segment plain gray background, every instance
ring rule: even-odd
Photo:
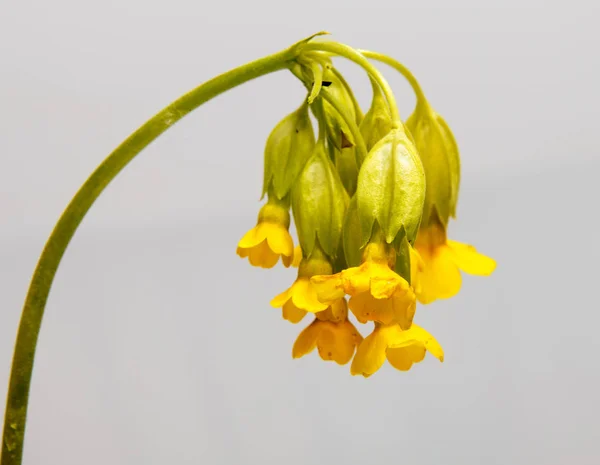
[[[256,270],[235,255],[236,242],[254,223],[259,206],[264,141],[278,120],[298,106],[304,88],[286,71],[263,78],[225,94],[184,119],[140,155],[101,196],[70,245],[52,289],[41,335],[32,389],[25,457],[26,464],[338,464],[401,463],[415,465],[600,464],[598,341],[598,173],[600,166],[598,131],[598,8],[593,1],[543,2],[265,1],[231,2],[123,0],[95,2],[6,0],[0,8],[0,381],[3,400],[22,302],[38,255],[59,214],[86,177],[125,137],[170,101],[216,74],[282,48],[316,31],[328,29],[335,40],[391,54],[413,69],[431,102],[453,128],[462,153],[463,171],[458,220],[449,233],[497,259],[498,267],[492,278],[466,277],[459,297],[418,309],[417,321],[436,335],[447,353],[443,365],[430,357],[405,374],[388,366],[368,380],[350,376],[348,367],[322,362],[316,354],[292,361],[292,342],[305,323],[294,326],[284,321],[268,301],[295,279],[293,270]],[[339,62],[366,109],[369,99],[369,82],[353,64]],[[396,92],[405,118],[415,102],[405,81],[382,66]]]

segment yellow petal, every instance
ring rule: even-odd
[[[342,284],[342,280],[340,274],[334,275],[320,275],[311,277],[311,282],[319,300],[324,303],[330,303],[336,301],[344,296],[344,292]]]
[[[289,321],[294,324],[298,323],[303,319],[307,312],[295,306],[291,300],[289,300],[282,306],[282,316],[285,320]]]
[[[255,247],[266,239],[266,231],[264,228],[260,228],[260,224],[259,224],[248,231],[242,238],[238,243],[238,247],[247,249]]]
[[[348,304],[350,309],[360,323],[366,323],[369,321],[374,321],[373,313],[376,301],[368,292],[364,292],[359,294],[354,295],[349,299]],[[384,302],[380,305],[385,305],[385,300]]]
[[[343,279],[342,280],[343,288],[345,293],[352,296],[361,293],[369,291],[372,277],[376,275],[377,271],[379,271],[377,267],[373,267],[371,262],[366,262],[359,267],[355,267],[344,270],[341,274]]]
[[[402,330],[407,330],[410,328],[416,311],[416,299],[413,291],[402,294],[399,293],[390,299],[392,301],[393,315],[392,320],[398,324]]]
[[[330,321],[342,321],[347,319],[348,309],[347,303],[345,298],[340,298],[332,303],[329,308],[331,315]]]
[[[451,240],[447,240],[448,245],[454,254],[454,260],[457,266],[463,271],[473,275],[488,276],[495,270],[496,264],[495,260],[480,253],[472,246]]]
[[[266,240],[254,247],[249,249],[249,253],[248,257],[251,265],[260,267],[265,268],[272,268],[277,262],[279,258],[279,255],[274,253],[269,247]]]
[[[386,357],[386,351],[390,339],[395,339],[396,333],[401,330],[395,325],[390,326],[376,326],[375,330],[366,338],[360,343],[351,366],[351,375],[362,375],[367,378],[377,371],[384,364]]]
[[[424,268],[419,274],[420,291],[417,296],[420,302],[426,304],[438,299],[450,298],[458,293],[460,289],[462,280],[459,270],[454,260],[454,254],[447,245],[441,245],[434,248],[419,250],[424,263]]]
[[[237,247],[236,253],[242,258],[244,258],[248,257],[250,248],[248,249]]]
[[[332,360],[341,365],[347,364],[351,359],[354,353],[355,349],[361,338],[358,332],[350,322],[347,321],[340,323],[320,322],[322,327],[317,339],[317,345],[320,355],[323,360]]]
[[[302,259],[302,250],[300,246],[296,246],[294,250],[292,265],[294,267],[298,268]]]
[[[283,306],[290,298],[290,294],[291,288],[286,289],[286,290],[279,294],[271,300],[270,305],[273,307],[278,308]]]
[[[402,285],[402,281],[404,281],[401,277],[397,275],[397,277],[388,277],[388,278],[377,276],[371,278],[370,287],[370,292],[373,297],[377,299],[386,299],[391,297],[396,291],[398,287]],[[408,283],[405,285],[408,286]]]
[[[298,278],[292,287],[291,296],[294,305],[301,309],[311,312],[318,312],[327,309],[329,305],[319,301],[315,287],[308,278],[301,277],[303,278]]]
[[[439,360],[443,363],[444,357],[444,353],[443,349],[436,339],[428,332],[420,326],[413,324],[411,328],[408,332],[412,333],[413,337],[418,340],[422,342],[427,350],[429,352]]]
[[[311,352],[315,349],[316,345],[316,341],[319,331],[320,331],[317,325],[317,319],[302,331],[296,340],[293,346],[292,353],[293,358],[299,358]]]
[[[274,253],[288,257],[293,260],[294,250],[293,241],[287,229],[282,225],[274,223],[265,223],[266,235],[267,241],[270,248]]]
[[[399,348],[387,348],[386,354],[388,362],[395,368],[402,371],[406,371],[410,369],[413,364],[422,361],[425,356],[426,352],[425,348],[423,344],[413,344],[408,346]]]

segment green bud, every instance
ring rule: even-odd
[[[299,240],[305,258],[310,256],[314,249],[316,240],[327,255],[332,259],[336,258],[339,250],[344,216],[348,203],[348,196],[336,171],[327,153],[324,141],[319,141],[316,146],[313,154],[305,166],[292,190],[292,209]]]
[[[378,84],[372,81],[373,94],[370,108],[366,114],[360,126],[360,130],[366,145],[368,152],[384,137],[389,133],[392,127],[392,121],[387,101],[381,91]]]
[[[263,195],[268,192],[281,199],[287,195],[308,159],[314,151],[315,141],[313,129],[309,116],[307,103],[303,103],[301,107],[281,120],[270,134],[266,144],[264,156],[264,170]]]
[[[339,150],[349,147],[353,147],[355,143],[354,139],[348,127],[343,118],[327,101],[323,100],[323,110],[328,137],[333,146]],[[343,82],[329,69],[325,69],[323,75],[323,81],[330,83],[325,89],[344,109],[350,119],[356,121],[357,117],[353,99]]]
[[[455,218],[460,179],[460,159],[457,145],[451,131],[442,117],[433,110],[427,102],[419,102],[406,124],[412,134],[425,171],[427,182],[423,215],[423,226],[427,226],[432,221],[439,219],[446,226],[450,215]]]
[[[363,246],[370,238],[375,221],[379,225],[387,243],[392,243],[400,235],[405,235],[410,243],[414,242],[421,218],[425,193],[425,177],[422,165],[415,147],[402,128],[393,130],[372,148],[360,169],[356,194],[359,219],[361,226]]]

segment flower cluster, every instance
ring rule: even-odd
[[[308,96],[298,109],[283,119],[270,134],[265,147],[263,197],[268,198],[259,213],[256,226],[243,236],[236,252],[256,267],[273,268],[280,258],[284,266],[298,266],[297,280],[287,289],[272,299],[271,306],[281,309],[283,318],[297,324],[309,313],[315,318],[299,335],[292,349],[293,358],[301,357],[316,349],[323,360],[332,360],[341,365],[351,362],[351,374],[368,377],[377,371],[386,360],[395,368],[404,371],[424,359],[427,351],[442,362],[444,356],[442,348],[433,336],[413,322],[418,302],[425,304],[457,295],[461,285],[461,270],[469,274],[490,275],[496,263],[470,246],[446,238],[449,219],[455,217],[460,175],[459,153],[453,135],[445,122],[430,106],[412,75],[408,76],[417,94],[417,107],[405,123],[401,121],[387,82],[366,59],[371,52],[360,53],[340,44],[312,42],[289,67],[307,88]],[[370,107],[364,115],[349,85],[330,60],[332,54],[345,56],[365,67],[371,79],[373,94]],[[373,324],[373,331],[364,339],[350,319],[350,313],[361,324]],[[290,233],[291,211],[300,245],[295,247]],[[316,138],[309,112],[319,124]]]

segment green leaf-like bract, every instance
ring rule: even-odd
[[[268,192],[274,193],[279,200],[287,195],[308,159],[314,151],[315,141],[313,128],[309,117],[307,104],[303,104],[298,110],[288,115],[278,123],[271,133],[265,146],[264,161],[263,195]]]
[[[355,195],[350,201],[345,217],[343,229],[343,239],[344,253],[348,267],[355,267],[360,265],[362,256],[361,249],[363,245],[361,228],[357,206],[357,198]]]
[[[460,162],[458,148],[451,131],[441,116],[440,116],[426,104],[417,105],[414,112],[405,123],[412,134],[423,165],[427,181],[427,189],[425,197],[422,226],[426,226],[434,217],[434,211],[441,221],[446,226],[450,216],[455,217],[460,178]]]
[[[307,163],[292,190],[292,210],[300,244],[305,257],[309,257],[314,249],[316,238],[323,250],[330,258],[335,259],[340,248],[340,243],[345,212],[349,201],[348,196],[322,142],[317,144],[313,154]]]
[[[363,245],[370,239],[375,220],[379,224],[387,243],[392,243],[402,227],[409,242],[413,244],[420,223],[425,195],[425,177],[422,165],[415,147],[402,128],[393,130],[378,143],[370,151],[360,170],[356,195],[358,211],[361,226]]]

